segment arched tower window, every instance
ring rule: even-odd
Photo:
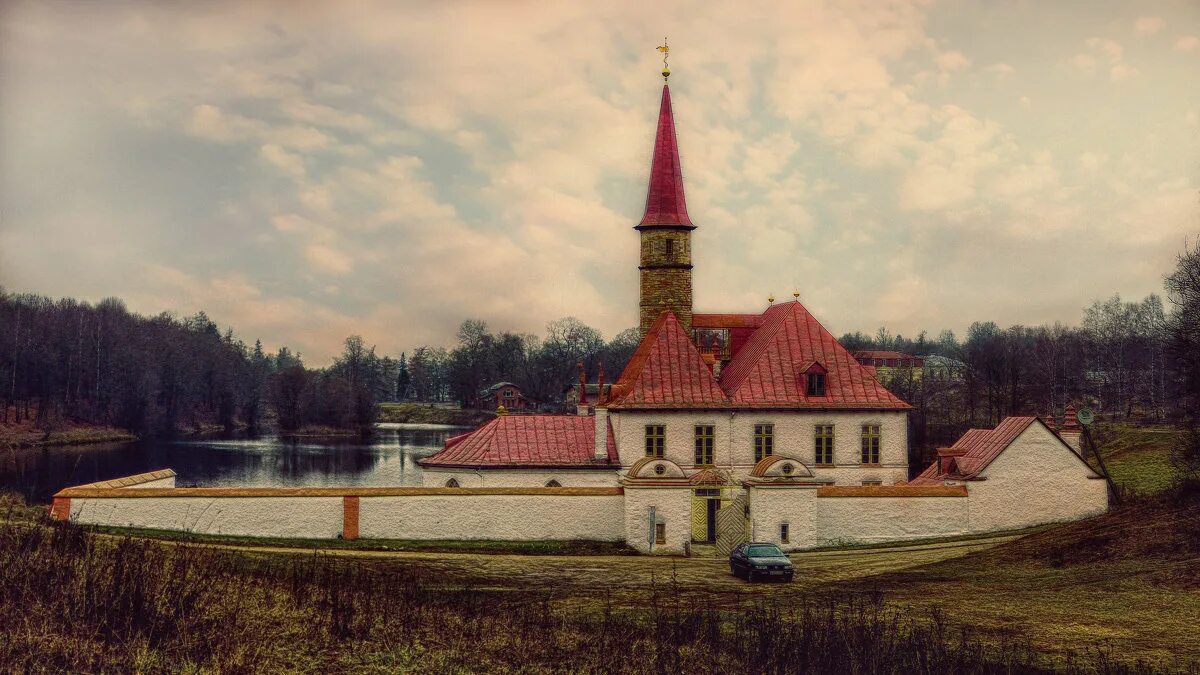
[[[563,486],[556,480],[552,479],[546,483],[545,487],[554,488],[558,488]]]
[[[447,480],[444,487],[451,488],[459,488],[460,486],[459,482],[456,479],[452,478]]]

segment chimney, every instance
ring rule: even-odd
[[[604,386],[605,386],[605,375],[603,363],[599,361],[598,366],[598,383],[597,406],[601,406],[606,404],[606,398]]]
[[[583,416],[589,414],[588,404],[586,371],[583,362],[580,361],[576,363],[579,370],[579,394],[577,404],[577,414]]]
[[[598,461],[607,461],[608,457],[607,441],[608,435],[608,409],[598,404],[595,408],[594,420],[595,426],[594,455],[594,459]]]
[[[1082,427],[1078,424],[1076,408],[1072,405],[1068,405],[1065,410],[1063,424],[1058,430],[1059,435],[1067,445],[1071,447],[1081,458],[1087,459],[1086,454],[1082,446]]]

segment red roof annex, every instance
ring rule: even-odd
[[[547,415],[502,415],[475,431],[448,439],[442,451],[417,462],[424,467],[469,468],[480,467],[501,468],[613,468],[619,465],[615,441],[610,424],[607,431],[607,459],[594,459],[595,418],[587,416]]]
[[[1015,416],[1006,418],[993,429],[970,428],[950,449],[953,453],[954,465],[953,472],[943,472],[937,459],[909,484],[926,485],[939,483],[945,480],[969,480],[975,478],[1033,423],[1039,421],[1037,417],[1027,416]]]

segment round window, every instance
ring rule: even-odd
[[[665,465],[659,463],[654,466],[654,471],[656,475],[663,475],[665,472]]]
[[[786,475],[791,475],[794,471],[794,466],[790,463],[784,463],[781,468],[782,473]]]

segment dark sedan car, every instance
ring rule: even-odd
[[[790,560],[777,545],[770,543],[749,542],[740,545],[731,552],[730,559],[731,573],[735,576],[743,576],[749,581],[776,579],[792,582],[795,571]]]

